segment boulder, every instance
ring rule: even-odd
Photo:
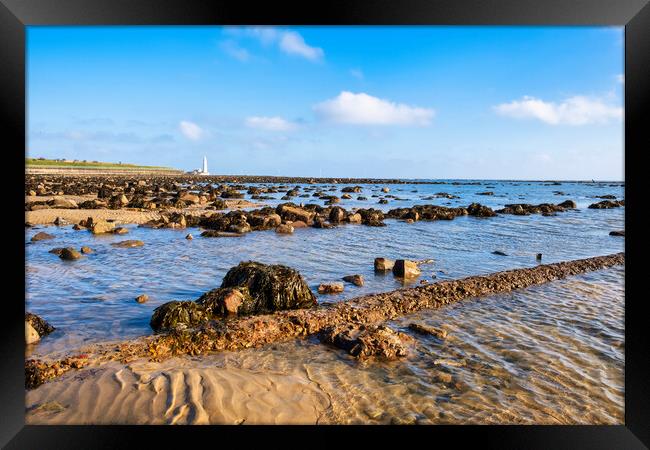
[[[342,207],[335,206],[330,210],[329,217],[329,221],[332,223],[338,223],[342,221],[345,217],[345,211]]]
[[[576,203],[574,201],[570,200],[567,200],[563,202],[558,204],[557,206],[568,209],[576,209],[577,207]]]
[[[309,211],[296,207],[289,204],[280,204],[276,209],[276,213],[281,216],[283,220],[297,221],[301,221],[307,224],[311,222],[316,213]]]
[[[54,199],[48,202],[48,203],[52,208],[61,209],[77,209],[78,205],[74,200],[61,198],[54,198]]]
[[[301,221],[294,221],[289,224],[295,229],[298,228],[305,228],[309,226],[305,223],[306,222]]]
[[[64,249],[65,248],[59,247],[55,248],[54,248],[50,250],[49,249],[49,253],[56,254],[54,255],[60,256]]]
[[[89,254],[93,253],[93,250],[90,248],[86,246],[82,246],[80,249],[80,252],[83,254]]]
[[[359,274],[354,274],[356,275],[352,275],[344,276],[342,279],[347,282],[349,282],[357,286],[363,286],[364,284],[364,280],[363,276]]]
[[[32,242],[36,242],[38,241],[45,240],[54,239],[54,236],[50,234],[43,232],[38,232],[38,233],[34,235],[31,239]]]
[[[63,248],[59,255],[60,258],[64,260],[76,260],[81,258],[82,256],[80,252],[71,247]]]
[[[605,209],[616,208],[622,206],[624,206],[624,201],[617,201],[603,200],[603,201],[589,205],[589,207],[587,208],[594,209]]]
[[[385,258],[375,258],[374,265],[374,266],[375,271],[389,271],[393,269],[395,262],[392,260]]]
[[[89,219],[91,222],[90,229],[93,234],[103,234],[112,232],[116,226],[114,224],[101,219],[96,221]]]
[[[324,283],[319,285],[318,289],[318,293],[321,294],[337,294],[343,292],[344,288],[344,287],[343,283]]]
[[[127,241],[122,241],[110,244],[112,245],[112,246],[120,248],[127,248],[142,247],[144,244],[144,242],[139,240],[125,240]]]
[[[25,322],[29,323],[36,331],[41,337],[45,336],[45,335],[49,334],[56,329],[43,319],[37,315],[27,312],[25,315]]]
[[[479,217],[492,217],[497,215],[491,208],[482,205],[478,203],[471,203],[467,208],[467,213],[472,216]]]
[[[283,234],[292,234],[294,231],[294,227],[291,225],[286,224],[282,224],[280,225],[275,228],[276,233]]]
[[[350,223],[359,224],[362,222],[362,218],[360,214],[356,213],[352,214],[351,214],[347,217],[347,221]]]
[[[414,342],[414,339],[404,333],[398,332],[385,325],[374,326],[370,326],[355,324],[341,324],[325,328],[320,332],[318,336],[321,342],[333,345],[346,351],[355,358],[363,359],[375,356],[390,359],[394,359],[408,355],[408,346]]]
[[[196,302],[203,307],[208,315],[212,317],[221,316],[244,314],[255,310],[255,301],[248,292],[248,288],[244,287],[238,288],[220,288],[214,289],[202,295]]]
[[[395,262],[392,270],[394,275],[398,277],[408,278],[420,276],[421,272],[416,262],[402,259],[395,260]]]
[[[209,317],[202,306],[192,301],[173,301],[164,304],[156,308],[153,313],[150,323],[151,328],[157,331],[169,329],[180,329],[199,325],[208,321]]]
[[[246,287],[253,301],[241,312],[245,314],[269,312],[290,309],[308,308],[317,305],[316,298],[298,271],[283,265],[267,265],[256,262],[242,262],[228,271],[221,284],[222,288],[234,287],[239,288]]]

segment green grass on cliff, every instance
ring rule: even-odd
[[[55,168],[59,167],[64,168],[87,168],[110,169],[132,169],[155,170],[178,170],[173,168],[160,166],[149,166],[130,164],[122,164],[106,162],[90,161],[64,161],[48,159],[26,158],[26,167],[50,167]]]

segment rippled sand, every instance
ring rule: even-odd
[[[295,423],[426,424],[451,423],[622,424],[624,415],[624,268],[616,267],[508,294],[464,301],[438,310],[424,311],[390,323],[408,333],[408,323],[416,322],[448,329],[447,339],[413,334],[417,342],[407,358],[396,361],[357,361],[336,349],[319,344],[314,338],[238,352],[228,352],[200,358],[178,358],[157,364],[139,360],[124,366],[116,363],[67,374],[26,394],[27,424],[118,424]]]

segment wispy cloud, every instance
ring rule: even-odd
[[[625,75],[623,74],[620,74],[616,75],[616,81],[622,84],[626,83],[625,82]]]
[[[532,97],[524,96],[523,99],[497,105],[492,108],[498,115],[519,119],[535,119],[553,125],[583,125],[597,123],[606,123],[612,120],[617,120],[623,117],[623,107],[603,103],[601,99],[582,96],[573,96],[559,103],[555,102],[548,102]]]
[[[230,56],[240,61],[245,62],[250,60],[251,56],[248,50],[244,48],[239,46],[236,41],[232,40],[225,40],[220,43],[220,46],[223,51]]]
[[[322,48],[308,45],[302,35],[295,31],[281,29],[273,27],[225,27],[224,33],[233,37],[247,37],[256,39],[264,46],[276,45],[283,52],[287,54],[301,57],[314,62],[321,62],[324,57],[324,52]],[[249,52],[232,40],[227,40],[225,49],[222,42],[222,48],[230,55],[241,60],[246,61],[250,58]]]
[[[343,91],[336,97],[317,104],[313,108],[315,112],[321,119],[332,122],[348,124],[371,125],[407,125],[426,126],[430,124],[435,114],[433,109],[392,102],[388,100],[379,98],[363,93],[355,93]]]
[[[189,121],[181,121],[179,124],[179,128],[182,134],[187,138],[191,140],[196,141],[200,140],[205,135],[205,131],[201,127],[194,123]]]
[[[272,131],[289,131],[295,129],[297,125],[280,117],[265,117],[254,116],[246,118],[245,122],[248,127],[265,130]]]

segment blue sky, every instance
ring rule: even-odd
[[[211,173],[307,176],[362,177],[524,179],[623,179],[623,99],[624,77],[623,27],[459,27],[423,26],[401,27],[141,27],[27,27],[28,156],[126,162],[170,166],[188,170],[200,167],[203,155],[207,155]]]

